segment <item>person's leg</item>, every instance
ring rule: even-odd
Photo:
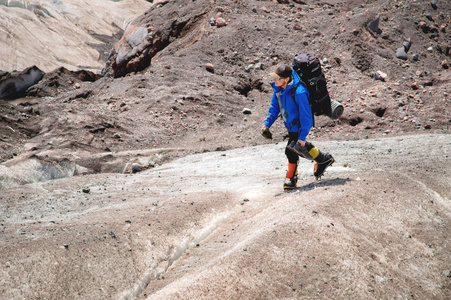
[[[320,151],[319,149],[312,144],[306,141],[304,148],[298,143],[292,143],[287,146],[287,149],[300,156],[310,160],[314,160],[315,162],[314,172],[314,176],[318,179],[323,175],[327,167],[328,167],[334,163],[334,158],[328,153]]]
[[[289,140],[287,144],[287,148],[285,149],[285,153],[287,157],[288,161],[288,168],[284,185],[284,190],[291,189],[295,189],[297,185],[297,168],[298,160],[299,158],[297,154],[292,151],[289,150],[289,145],[296,142],[298,138],[298,134],[296,133],[289,133]]]

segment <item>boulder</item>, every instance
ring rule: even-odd
[[[112,77],[121,77],[133,72],[141,71],[148,67],[151,63],[152,58],[159,52],[168,46],[175,40],[179,40],[192,32],[192,28],[200,24],[208,18],[207,13],[210,9],[211,4],[210,1],[204,0],[193,2],[191,1],[176,0],[172,1],[163,1],[151,7],[146,13],[134,20],[127,26],[121,39],[116,43],[111,51],[105,67],[102,71],[102,75]],[[153,24],[159,24],[157,29]]]

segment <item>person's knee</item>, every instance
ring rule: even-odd
[[[287,148],[286,147],[285,153],[287,158],[289,162],[289,163],[293,163],[294,164],[298,162],[298,155],[295,153],[291,151]]]

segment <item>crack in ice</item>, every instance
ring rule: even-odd
[[[159,278],[166,273],[168,269],[172,266],[174,262],[178,260],[187,250],[203,241],[224,223],[234,212],[227,212],[215,217],[206,227],[186,238],[182,244],[178,246],[172,255],[169,260],[165,260],[159,263],[156,268],[151,268],[147,269],[142,277],[138,281],[132,289],[123,292],[118,298],[122,300],[131,300],[141,295],[142,293],[152,281]]]

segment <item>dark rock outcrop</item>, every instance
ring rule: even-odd
[[[20,72],[12,72],[12,73],[0,71],[0,99],[15,99],[24,96],[26,90],[38,82],[43,78],[44,74],[40,69],[35,66],[32,66]]]

